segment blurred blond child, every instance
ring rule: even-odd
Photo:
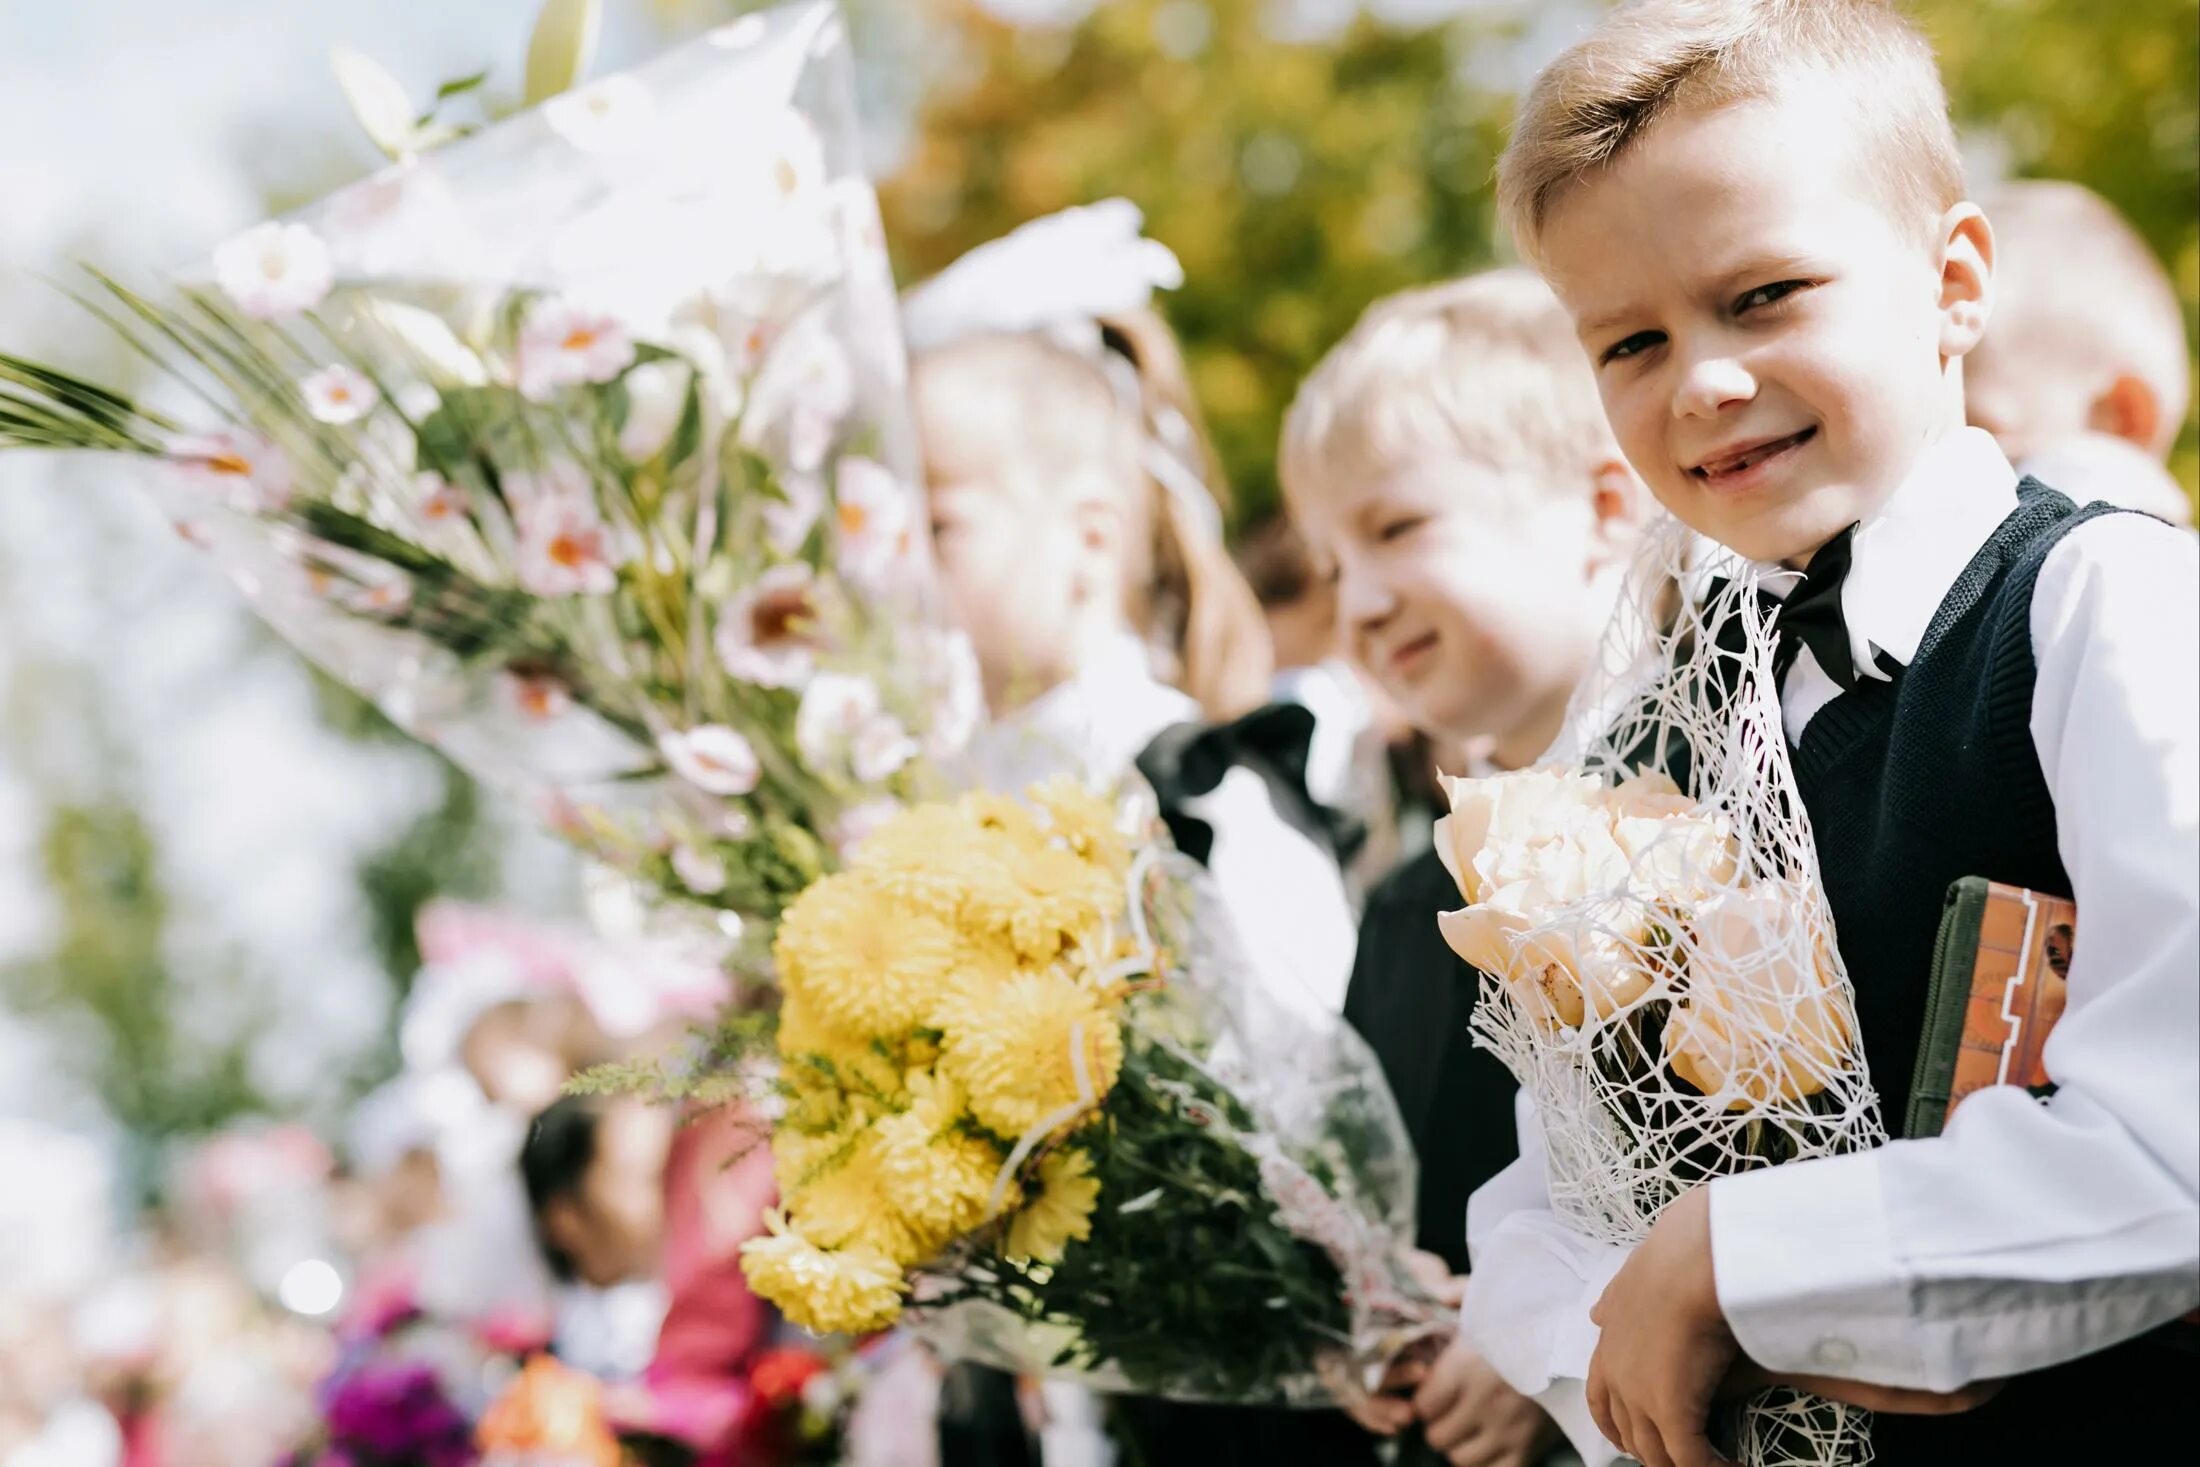
[[[1526,271],[1498,270],[1379,301],[1304,383],[1284,425],[1282,469],[1286,498],[1316,561],[1333,581],[1341,645],[1436,748],[1447,769],[1530,764],[1558,736],[1572,690],[1589,669],[1647,502],[1605,425],[1593,378],[1565,314],[1546,286]],[[1515,1157],[1512,1077],[1468,1036],[1477,977],[1442,944],[1434,917],[1457,897],[1433,850],[1425,849],[1370,893],[1345,1011],[1381,1058],[1421,1162],[1420,1245],[1455,1275],[1466,1272],[1466,1198]],[[1555,1437],[1543,1415],[1456,1340],[1425,1372],[1393,1380],[1418,1389],[1378,1401],[1363,1420],[1390,1432],[1417,1418],[1429,1448],[1457,1463],[1533,1462]]]
[[[1965,396],[1969,423],[1990,431],[2016,466],[2079,500],[2102,499],[2190,525],[2193,502],[2161,466],[2185,418],[2189,399],[2189,370],[2183,311],[2167,272],[2135,230],[2105,199],[2075,182],[2024,180],[2006,184],[1981,201],[1993,230],[1995,258],[1993,319],[1979,345],[1965,358]]]
[[[1269,999],[1306,1012],[1337,1012],[1349,966],[1353,926],[1339,871],[1303,788],[1280,777],[1276,741],[1309,738],[1313,720],[1304,708],[1267,709],[1272,653],[1258,603],[1224,547],[1220,496],[1224,482],[1199,419],[1178,346],[1148,304],[1153,289],[1179,284],[1182,271],[1164,246],[1141,237],[1138,210],[1116,199],[1037,221],[976,251],[911,294],[904,308],[937,566],[949,611],[973,641],[994,723],[981,737],[970,774],[993,788],[1012,788],[1067,770],[1109,787],[1135,768],[1153,784],[1180,846],[1207,865]],[[959,1369],[946,1384],[942,1445],[945,1464],[1022,1460],[1002,1378]],[[1126,1404],[1152,1467],[1210,1458],[1200,1442],[1257,1431],[1248,1413],[1226,1413],[1230,1427],[1157,1402]],[[1044,1448],[1048,1463],[1107,1460],[1086,1399],[1049,1386]]]

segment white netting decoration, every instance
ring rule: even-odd
[[[1554,1210],[1575,1230],[1605,1243],[1633,1245],[1674,1198],[1714,1176],[1874,1147],[1886,1142],[1860,1045],[1854,1009],[1785,740],[1773,667],[1772,573],[1665,522],[1647,534],[1603,644],[1599,665],[1574,701],[1562,762],[1496,778],[1450,781],[1452,813],[1438,825],[1437,846],[1470,905],[1441,919],[1449,943],[1485,975],[1473,1027],[1534,1099],[1547,1140]],[[1855,1464],[1870,1459],[1866,1412],[1779,1391],[1751,1402],[1728,1427],[1728,1448],[1750,1467]]]

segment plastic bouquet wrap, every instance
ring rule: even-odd
[[[815,1330],[876,1330],[902,1313],[947,1353],[1172,1396],[1311,1402],[1351,1388],[1440,1317],[1404,1267],[1414,1210],[1411,1153],[1375,1062],[1339,1019],[1300,1019],[1268,1003],[1194,868],[1150,816],[1119,829],[1115,805],[1065,787],[944,803],[938,776],[981,712],[975,662],[932,610],[896,310],[872,197],[857,172],[843,28],[830,4],[806,3],[747,17],[631,73],[599,81],[223,244],[210,274],[157,303],[109,281],[87,304],[155,364],[159,405],[0,356],[0,445],[101,450],[147,460],[160,500],[286,638],[484,781],[533,803],[560,832],[658,898],[658,930],[690,916],[753,995],[784,993],[781,1016],[736,1015],[704,1057],[721,1096],[748,1086],[747,1041],[769,1027],[780,1061],[773,1146],[788,1213],[746,1256],[754,1286]]]
[[[1437,849],[1469,905],[1439,919],[1448,944],[1485,975],[1473,1025],[1533,1098],[1548,1142],[1549,1187],[1557,1214],[1580,1234],[1612,1244],[1638,1243],[1667,1204],[1702,1181],[1767,1165],[1870,1148],[1885,1142],[1803,807],[1793,781],[1773,671],[1775,643],[1763,571],[1666,523],[1647,542],[1606,643],[1603,670],[1576,702],[1577,764],[1448,783],[1450,814],[1437,823]],[[1750,1467],[1862,1461],[1869,1453],[1865,1412],[1781,1390],[1742,1409],[1733,1448]]]
[[[147,459],[160,503],[287,639],[473,774],[529,803],[567,838],[659,893],[751,921],[758,947],[783,904],[834,863],[834,846],[893,803],[926,791],[928,758],[958,748],[981,711],[974,664],[931,615],[896,306],[873,197],[858,170],[844,31],[832,5],[808,2],[745,18],[629,73],[602,79],[225,242],[201,277],[154,301],[106,279],[84,303],[149,360],[159,389],[143,402],[15,358],[0,357],[0,445],[103,450]]]
[[[1411,1152],[1375,1061],[1345,1025],[1262,1003],[1200,873],[1150,830],[1124,831],[1114,805],[1064,780],[1012,799],[990,793],[911,809],[856,845],[848,869],[818,882],[791,907],[777,937],[783,1108],[772,1138],[785,1212],[743,1250],[750,1283],[797,1322],[820,1332],[873,1330],[902,1319],[951,1356],[1082,1377],[1102,1387],[1189,1398],[1312,1403],[1349,1390],[1436,1323],[1440,1313],[1405,1268],[1414,1196]]]

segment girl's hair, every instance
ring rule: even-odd
[[[1166,325],[1150,310],[1108,316],[1098,322],[1103,346],[1100,361],[1039,333],[972,337],[925,353],[924,363],[972,372],[996,404],[1001,434],[1039,466],[1093,461],[1119,483],[1139,485],[1139,501],[1126,505],[1125,606],[1134,629],[1174,658],[1173,680],[1213,719],[1233,718],[1267,701],[1273,660],[1266,624],[1252,591],[1228,554],[1221,528],[1227,489],[1193,397],[1181,353]]]
[[[595,1157],[599,1124],[606,1106],[598,1097],[566,1095],[534,1117],[519,1156],[519,1169],[529,1204],[531,1220],[538,1247],[554,1278],[567,1283],[578,1277],[572,1258],[550,1239],[545,1224],[545,1211],[557,1199],[578,1196]]]

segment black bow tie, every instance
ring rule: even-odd
[[[1773,666],[1776,683],[1784,681],[1804,646],[1808,647],[1817,663],[1844,692],[1853,688],[1860,678],[1852,656],[1850,636],[1842,615],[1841,591],[1852,564],[1852,543],[1857,527],[1853,524],[1816,552],[1800,583],[1780,605],[1773,618],[1777,637]]]
[[[1355,818],[1315,802],[1306,788],[1307,761],[1315,720],[1310,710],[1294,702],[1267,705],[1230,723],[1215,725],[1184,724],[1163,731],[1136,759],[1138,769],[1152,785],[1179,849],[1204,864],[1211,853],[1215,832],[1183,808],[1186,801],[1213,791],[1232,767],[1246,767],[1263,776],[1278,814],[1341,861],[1347,861],[1366,833]]]

